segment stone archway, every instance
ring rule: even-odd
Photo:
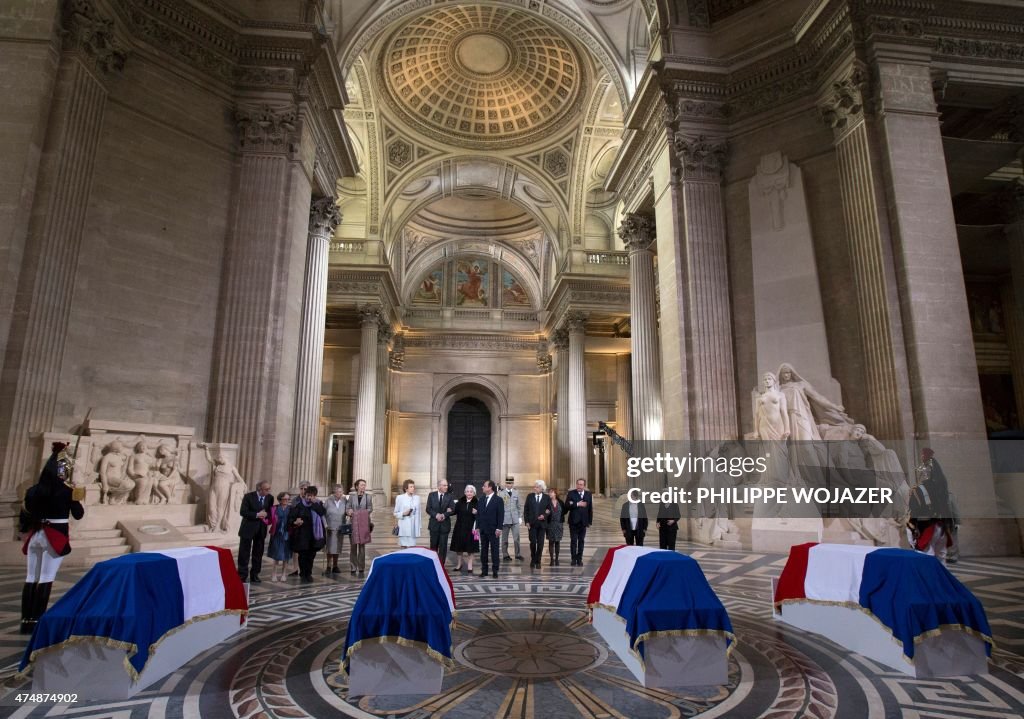
[[[508,444],[506,419],[508,412],[507,393],[489,378],[476,375],[461,375],[451,379],[435,391],[432,410],[434,420],[431,435],[431,486],[436,486],[436,482],[447,474],[448,422],[451,409],[460,400],[470,398],[477,400],[485,405],[490,415],[490,479],[497,485],[505,474],[508,463],[507,452]]]

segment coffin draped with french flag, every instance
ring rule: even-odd
[[[137,680],[162,639],[185,625],[223,614],[239,614],[241,621],[248,610],[247,598],[230,550],[217,547],[186,547],[162,551],[128,554],[98,563],[48,610],[40,620],[18,667],[23,673],[41,654],[80,642],[94,642],[126,651],[125,668],[133,680]]]
[[[454,587],[435,551],[423,548],[409,548],[375,558],[353,610],[342,651],[342,670],[348,674],[352,654],[362,645],[371,642],[392,642],[421,648],[432,658],[447,667],[453,667],[451,629],[455,614]]]
[[[710,586],[697,561],[688,556],[665,550],[632,546],[619,546],[609,550],[591,584],[588,596],[588,607],[604,607],[625,621],[631,648],[643,659],[645,641],[661,636],[714,635],[723,636],[730,651],[735,640],[730,620],[724,606]]]
[[[934,557],[910,550],[849,545],[806,543],[791,547],[789,557],[777,584],[774,600],[777,607],[792,602],[810,602],[848,606],[862,609],[879,621],[902,646],[904,655],[912,661],[916,643],[940,630],[957,630],[972,634],[986,642],[986,652],[990,655],[993,642],[987,618],[979,600]]]

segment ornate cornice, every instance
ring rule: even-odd
[[[690,135],[676,134],[674,138],[674,147],[678,161],[682,180],[705,181],[721,182],[723,175],[727,150],[727,144],[724,138],[713,138],[702,135],[694,136]]]
[[[648,251],[656,238],[655,225],[653,220],[649,217],[635,213],[625,214],[618,230],[618,234],[630,252]]]
[[[500,334],[471,334],[449,333],[413,334],[405,333],[405,348],[438,350],[473,351],[536,352],[540,341],[535,336],[523,336]]]
[[[329,196],[312,200],[310,209],[309,230],[310,237],[315,237],[324,241],[329,241],[338,225],[341,223],[342,217],[335,198]]]
[[[240,103],[236,108],[234,116],[238,128],[240,145],[243,151],[292,154],[299,140],[298,123],[298,108],[292,104],[283,104],[279,105],[261,104],[256,105]]]
[[[65,0],[62,10],[62,26],[63,46],[65,51],[76,53],[90,66],[102,74],[106,75],[119,73],[123,70],[129,52],[115,36],[113,20],[99,15],[92,0]]]

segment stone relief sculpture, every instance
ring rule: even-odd
[[[103,456],[99,464],[99,480],[101,484],[100,503],[117,504],[124,504],[135,486],[135,482],[128,478],[127,471],[128,457],[120,440],[115,439],[103,449]]]
[[[156,485],[154,489],[156,501],[171,504],[174,500],[176,492],[182,481],[179,465],[179,457],[176,448],[167,443],[161,443],[156,452]]]
[[[776,375],[770,372],[765,372],[762,377],[762,391],[758,397],[755,408],[754,427],[755,439],[770,441],[784,441],[790,437],[791,429],[787,398],[784,393],[780,391]]]
[[[791,421],[792,438],[798,440],[807,440],[822,439],[816,425],[820,424],[831,425],[853,425],[853,421],[845,412],[843,407],[834,403],[820,393],[797,373],[791,364],[785,362],[780,366],[777,374],[781,391],[786,395]]]
[[[724,502],[707,503],[703,502],[699,506],[695,529],[695,539],[700,543],[731,548],[739,548],[739,529],[731,516],[731,505]],[[701,472],[699,487],[718,490],[740,485],[744,479],[730,476],[728,472],[718,472],[713,469]],[[743,449],[733,442],[720,442],[706,455],[713,458],[734,456]]]
[[[213,458],[206,443],[200,443],[196,446],[205,451],[206,457],[211,466],[211,475],[208,498],[207,519],[207,531],[228,532],[232,515],[240,508],[242,495],[247,488],[245,482],[234,465],[229,463],[222,453]]]
[[[156,481],[152,475],[156,459],[148,450],[145,437],[140,435],[128,463],[127,473],[130,480],[134,482],[135,486],[134,503],[139,504],[147,504],[151,503],[153,489]]]
[[[771,372],[763,374],[764,389],[755,401],[754,438],[765,440],[794,440],[802,443],[788,448],[788,456],[796,466],[794,475],[817,486],[830,474],[833,481],[850,487],[873,486],[892,489],[893,503],[882,512],[873,512],[874,516],[844,518],[838,521],[866,539],[881,545],[898,545],[901,537],[899,525],[908,503],[909,487],[897,454],[867,432],[867,428],[850,417],[842,406],[829,400],[798,374],[789,362],[780,364],[777,385]],[[827,447],[815,440],[837,443]],[[788,423],[779,418],[780,412],[786,414]],[[781,402],[775,393],[783,396]]]

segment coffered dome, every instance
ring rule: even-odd
[[[537,16],[497,6],[460,5],[438,8],[409,21],[385,41],[381,66],[388,103],[413,127],[434,138],[467,147],[484,148],[528,143],[535,136],[552,131],[571,118],[583,83],[581,62],[573,46],[560,32]]]

